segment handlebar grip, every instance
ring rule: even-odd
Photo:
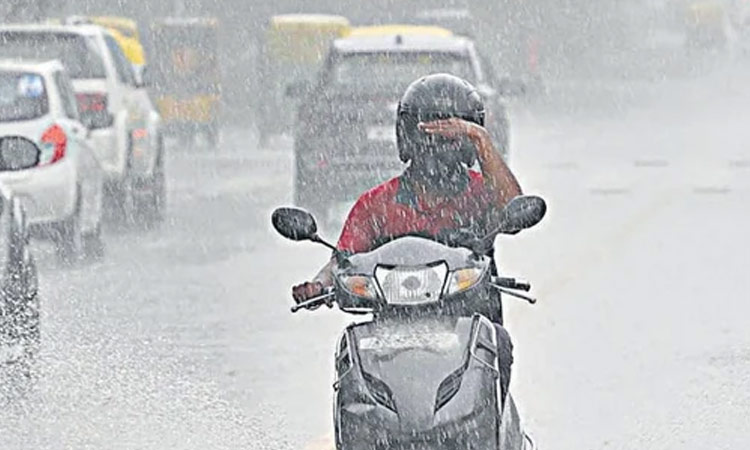
[[[323,289],[323,293],[320,295],[294,305],[290,308],[292,313],[295,313],[302,309],[311,309],[316,308],[324,304],[331,306],[331,300],[334,296],[335,288],[331,286]]]
[[[493,283],[505,288],[509,289],[520,290],[527,292],[531,290],[531,284],[523,280],[519,280],[514,278],[498,277],[493,277]]]

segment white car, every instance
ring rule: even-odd
[[[24,24],[0,26],[0,57],[43,58],[59,58],[65,66],[72,80],[83,122],[91,131],[91,139],[106,175],[107,199],[122,217],[131,218],[135,215],[141,220],[157,222],[162,219],[165,205],[164,152],[160,117],[151,103],[143,85],[136,82],[132,68],[116,41],[104,28],[93,25]]]
[[[44,62],[12,61],[0,60],[0,182],[10,188],[23,202],[31,230],[53,238],[59,256],[68,262],[81,256],[100,257],[104,250],[101,233],[103,186],[103,172],[94,151],[87,142],[89,132],[80,121],[74,90],[62,64],[58,61]]]

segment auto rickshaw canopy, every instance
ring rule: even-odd
[[[389,24],[385,25],[379,25],[358,27],[353,29],[348,37],[365,37],[389,35],[427,35],[443,37],[449,37],[454,35],[452,31],[443,27],[428,25]]]
[[[151,28],[154,53],[150,65],[153,69],[157,90],[185,94],[216,93],[219,88],[220,71],[218,61],[218,20],[214,18],[166,18],[154,22]]]
[[[337,38],[347,36],[352,29],[349,20],[343,16],[319,14],[285,14],[271,17],[266,32],[266,55],[269,62],[281,63],[312,64],[320,62],[328,50],[331,41]]]
[[[141,42],[137,22],[129,18],[116,16],[71,16],[66,19],[66,23],[77,24],[89,24],[98,25],[107,29],[117,41],[130,63],[137,66],[142,66],[146,63],[145,53]]]

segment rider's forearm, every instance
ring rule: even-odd
[[[498,206],[502,207],[510,201],[514,197],[522,194],[522,190],[516,178],[505,163],[493,144],[488,132],[482,127],[477,126],[472,128],[469,137],[475,145],[477,149],[478,157],[487,190],[495,197]]]
[[[332,258],[329,262],[324,265],[319,272],[315,277],[313,281],[321,283],[324,287],[328,287],[333,285],[333,268],[335,263],[335,258]]]

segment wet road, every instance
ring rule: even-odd
[[[546,197],[550,210],[544,224],[517,237],[499,239],[500,261],[509,274],[530,279],[541,302],[535,307],[510,302],[507,322],[517,347],[513,385],[520,408],[542,448],[571,449],[738,449],[750,445],[746,421],[750,406],[750,343],[747,264],[750,181],[750,128],[745,117],[749,98],[742,75],[715,74],[678,82],[604,83],[579,91],[580,85],[564,88],[581,94],[576,102],[549,108],[516,108],[513,164],[526,191]],[[47,246],[37,245],[43,300],[43,345],[40,381],[30,391],[20,391],[4,379],[0,412],[0,449],[295,449],[330,431],[332,348],[340,329],[352,319],[333,310],[289,315],[288,286],[313,274],[328,255],[324,249],[284,242],[271,233],[268,221],[273,206],[291,202],[291,156],[289,142],[280,141],[271,149],[258,149],[252,132],[236,129],[227,131],[221,151],[173,150],[168,160],[170,216],[161,230],[145,233],[109,230],[108,253],[104,262],[72,269],[58,269]],[[327,227],[322,233],[334,239],[337,230]]]

